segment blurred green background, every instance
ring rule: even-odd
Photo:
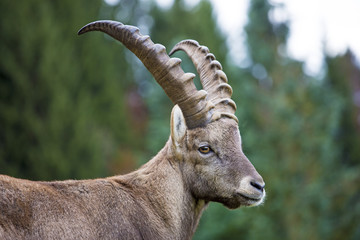
[[[38,0],[1,0],[0,5],[0,173],[33,180],[78,179],[101,177],[132,171],[155,155],[165,143],[169,135],[169,120],[172,104],[139,61],[119,43],[101,33],[91,33],[80,37],[76,34],[79,28],[89,22],[100,19],[111,19],[141,27],[142,33],[151,35],[153,41],[164,44],[169,51],[179,40],[190,38],[208,46],[222,64],[234,91],[233,97],[238,107],[237,114],[246,154],[266,181],[267,199],[264,205],[256,208],[229,210],[217,203],[212,203],[203,216],[193,239],[360,239],[360,127],[358,119],[360,108],[353,100],[360,83],[360,71],[350,50],[337,57],[326,56],[323,77],[310,77],[303,72],[303,62],[297,61],[277,50],[286,44],[289,31],[288,22],[272,23],[267,16],[273,7],[267,0],[251,0],[246,28],[248,57],[251,63],[246,69],[232,64],[225,36],[214,19],[212,5],[205,0],[190,9],[182,0],[176,0],[170,9],[160,8],[154,1],[122,0],[112,7],[103,1],[69,0],[44,1]],[[185,58],[182,64],[185,71],[194,71],[193,65]]]

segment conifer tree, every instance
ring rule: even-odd
[[[78,29],[87,23],[97,19],[104,1],[73,1],[67,0],[43,2],[38,0],[32,1],[5,1],[0,2],[0,29],[2,36],[0,40],[0,50],[2,54],[0,65],[0,165],[1,173],[13,176],[38,180],[99,177],[113,171],[109,167],[113,161],[117,161],[122,146],[126,146],[132,142],[124,98],[127,80],[131,81],[124,55],[124,49],[120,48],[115,41],[106,41],[102,34],[93,34],[85,38],[76,36]]]

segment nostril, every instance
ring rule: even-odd
[[[263,183],[261,184],[255,181],[251,181],[250,184],[257,189],[261,191],[263,191],[263,190],[265,186],[265,184]]]

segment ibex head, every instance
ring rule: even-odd
[[[240,206],[253,206],[261,204],[265,198],[264,182],[253,166],[244,154],[241,147],[241,139],[238,128],[237,122],[229,118],[221,118],[216,121],[210,122],[205,126],[193,129],[187,129],[185,120],[179,107],[175,106],[172,112],[171,131],[172,149],[182,169],[183,178],[193,195],[198,199],[202,199],[206,201],[214,201],[219,202],[230,208],[236,208]]]
[[[154,44],[149,37],[141,35],[137,28],[112,21],[97,21],[84,26],[79,32],[79,34],[91,31],[103,31],[121,42],[141,60],[175,105],[171,117],[171,149],[173,161],[180,167],[185,185],[194,197],[202,200],[219,202],[230,208],[236,208],[240,206],[251,206],[261,204],[265,198],[264,181],[244,154],[242,150],[240,134],[238,128],[238,121],[235,115],[236,105],[231,99],[232,89],[227,83],[227,78],[220,64],[206,47],[200,46],[197,42],[190,40],[182,41],[176,45],[169,55],[178,50],[184,50],[192,60],[199,74],[203,89],[198,91],[193,83],[194,73],[184,73],[180,66],[181,60],[177,58],[171,58],[166,54],[165,47],[159,44]]]

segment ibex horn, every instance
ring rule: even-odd
[[[139,33],[139,29],[133,26],[125,25],[119,22],[103,20],[90,23],[81,28],[78,33],[79,35],[90,31],[101,31],[111,36],[115,39],[121,42],[140,59],[174,104],[178,104],[184,115],[186,122],[188,128],[194,128],[205,125],[212,119],[212,110],[215,106],[211,101],[207,101],[207,92],[203,90],[198,91],[195,86],[193,80],[195,75],[191,73],[184,73],[180,66],[181,60],[178,58],[170,58],[167,54],[164,46],[159,44],[154,44],[151,40],[149,36],[144,36]]]
[[[200,46],[199,43],[193,40],[184,40],[175,45],[171,51],[169,55],[171,55],[175,52],[179,50],[183,51],[187,54],[194,64],[200,77],[200,80],[205,91],[209,93],[208,98],[215,106],[214,113],[211,120],[216,120],[221,117],[224,116],[232,118],[238,122],[237,118],[234,114],[236,110],[236,106],[235,101],[231,100],[232,90],[231,86],[227,83],[228,81],[226,75],[222,70],[221,64],[216,60],[214,55],[210,53],[208,48],[205,46]]]

